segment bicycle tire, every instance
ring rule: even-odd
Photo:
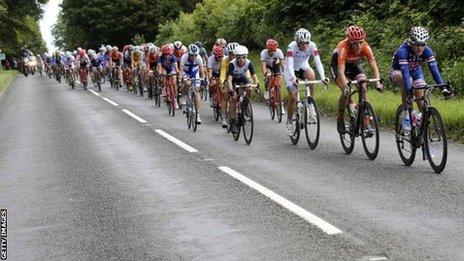
[[[242,126],[243,130],[243,135],[247,145],[248,145],[252,142],[253,136],[253,129],[254,125],[253,112],[251,101],[249,99],[245,97],[242,103],[242,116],[243,122]]]
[[[361,111],[360,115],[361,119],[361,137],[363,145],[364,150],[369,159],[373,160],[377,157],[379,149],[379,138],[378,121],[374,110],[371,104],[366,101],[361,107]],[[364,118],[369,116],[371,128],[370,129],[365,125]],[[368,141],[373,137],[374,145],[372,151],[368,145]]]
[[[277,118],[279,123],[283,122],[282,121],[283,111],[283,106],[281,98],[280,90],[278,87],[278,91],[276,93],[276,101],[277,103],[276,108]]]
[[[292,118],[292,123],[294,126],[295,127],[293,135],[290,138],[293,144],[296,146],[299,140],[301,128],[300,130],[300,116],[297,105],[295,108]]]
[[[305,106],[304,113],[304,126],[306,138],[308,146],[312,149],[316,148],[318,144],[320,133],[320,125],[319,114],[318,109],[312,97],[308,97],[307,100],[307,106],[305,103],[304,108]],[[309,122],[309,106],[314,106],[314,109],[316,117],[316,122]],[[312,129],[315,132],[311,132]]]
[[[351,154],[354,148],[355,142],[355,127],[356,125],[355,118],[350,115],[350,111],[348,107],[348,105],[344,113],[345,113],[344,118],[345,119],[350,119],[348,120],[349,126],[349,130],[344,133],[339,133],[341,143],[344,150],[346,154]],[[346,120],[345,122],[345,127],[346,125]]]
[[[425,151],[427,156],[428,161],[435,173],[440,174],[444,169],[446,165],[447,161],[447,153],[448,155],[447,146],[447,141],[446,130],[441,116],[437,109],[433,107],[429,107],[426,113],[425,117],[426,123],[425,121],[426,126],[424,134]],[[437,132],[440,136],[440,139],[443,144],[443,149],[441,157],[441,160],[439,160],[438,165],[433,159],[437,159],[437,155],[436,151],[431,144],[433,139],[429,135],[433,134],[433,131]],[[436,126],[432,126],[434,122],[436,123]],[[432,148],[435,151],[432,154]],[[434,119],[432,122],[432,117]]]
[[[402,127],[402,120],[403,106],[399,105],[396,113],[395,120],[395,137],[398,151],[401,159],[406,166],[410,166],[414,161],[417,149],[413,142],[415,139],[415,132],[414,128],[410,131],[410,135],[409,139],[403,134]],[[409,148],[404,149],[405,143],[405,141],[408,145]],[[406,149],[409,149],[410,155],[407,155],[404,153],[409,151]]]

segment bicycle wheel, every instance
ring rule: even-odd
[[[283,110],[283,106],[280,93],[280,90],[279,90],[277,91],[276,92],[276,103],[277,101],[276,110],[277,118],[279,123],[283,122],[282,121]]]
[[[424,119],[426,126],[424,135],[425,147],[426,155],[429,162],[434,171],[438,174],[442,172],[446,166],[447,158],[447,140],[445,127],[442,119],[437,109],[433,107],[429,107]]]
[[[240,136],[241,126],[239,123],[239,122],[243,122],[242,115],[240,112],[239,114],[237,114],[236,118],[234,123],[230,123],[230,128],[229,131],[231,132],[232,125],[231,124],[236,124],[237,128],[237,132],[236,133],[232,133],[235,141],[239,141],[238,140]]]
[[[307,106],[305,103],[304,108],[304,127],[308,146],[312,149],[316,148],[318,144],[320,132],[320,126],[319,115],[317,107],[314,100],[313,101],[312,97],[308,97],[307,100]],[[314,112],[313,116],[310,114],[312,109]],[[312,107],[313,109],[310,108]]]
[[[294,130],[293,134],[290,138],[293,144],[295,145],[298,143],[300,135],[300,115],[298,110],[299,110],[298,106],[295,106],[295,109],[292,118],[292,123]]]
[[[140,76],[136,77],[138,78],[137,84],[139,89],[139,93],[140,97],[141,97],[145,96],[143,94],[143,87],[142,80]]]
[[[191,116],[192,112],[190,108],[190,107],[189,105],[186,111],[186,116],[187,128],[190,129],[192,125],[192,118]]]
[[[251,142],[253,137],[253,114],[251,101],[247,98],[245,97],[242,103],[243,127],[243,132],[244,138],[248,146]]]
[[[362,105],[360,114],[361,120],[361,137],[363,145],[364,150],[369,159],[373,160],[377,157],[379,149],[379,140],[378,121],[372,106],[367,102]]]
[[[410,166],[414,161],[416,153],[416,148],[413,141],[415,140],[415,127],[411,130],[409,135],[405,135],[402,129],[403,110],[403,106],[401,104],[397,110],[396,114],[395,123],[395,132],[397,148],[400,156],[403,162],[406,166]]]
[[[341,143],[344,150],[346,154],[351,154],[354,148],[355,142],[355,133],[356,119],[353,117],[351,117],[349,107],[348,109],[348,105],[344,113],[344,118],[346,133],[342,134],[343,133],[339,133]]]
[[[267,103],[269,110],[272,121],[273,120],[275,119],[276,108],[275,107],[275,98],[273,93],[274,93],[272,89],[274,87],[270,87],[269,90],[270,96],[267,102]]]

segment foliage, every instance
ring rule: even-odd
[[[38,25],[38,21],[42,14],[41,5],[47,3],[47,0],[23,0],[19,1],[9,0],[0,0],[0,33],[0,48],[9,56],[19,56],[20,46],[27,45],[32,52],[41,52],[45,50],[45,44],[42,39]]]

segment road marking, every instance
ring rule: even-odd
[[[287,209],[301,217],[310,223],[316,225],[326,233],[330,235],[338,234],[343,232],[341,230],[330,224],[318,217],[302,208],[272,191],[248,178],[230,168],[222,165],[219,169],[245,184],[250,187],[256,190]]]
[[[135,114],[126,109],[122,109],[122,111],[138,121],[142,123],[146,123],[146,121]]]
[[[198,152],[198,150],[183,142],[167,133],[159,129],[156,129],[155,132],[156,132],[167,139],[172,142],[191,153],[196,152]]]
[[[114,106],[120,106],[118,104],[107,98],[101,98]]]
[[[100,96],[100,94],[94,91],[89,89],[89,91],[93,93],[94,95],[99,96]]]

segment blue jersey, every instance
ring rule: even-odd
[[[177,62],[177,58],[173,55],[166,56],[162,55],[161,55],[158,61],[158,65],[159,64],[165,69],[167,74],[174,73],[175,71],[175,66]]]
[[[403,76],[403,80],[404,88],[409,92],[411,88],[411,76],[414,80],[418,78],[423,78],[421,66],[426,60],[428,62],[428,66],[432,74],[433,78],[437,84],[442,84],[443,80],[439,71],[437,62],[436,61],[432,49],[428,46],[426,46],[423,52],[419,57],[415,55],[412,49],[412,44],[408,42],[404,42],[395,52],[393,57],[392,66],[392,70],[401,70]]]

